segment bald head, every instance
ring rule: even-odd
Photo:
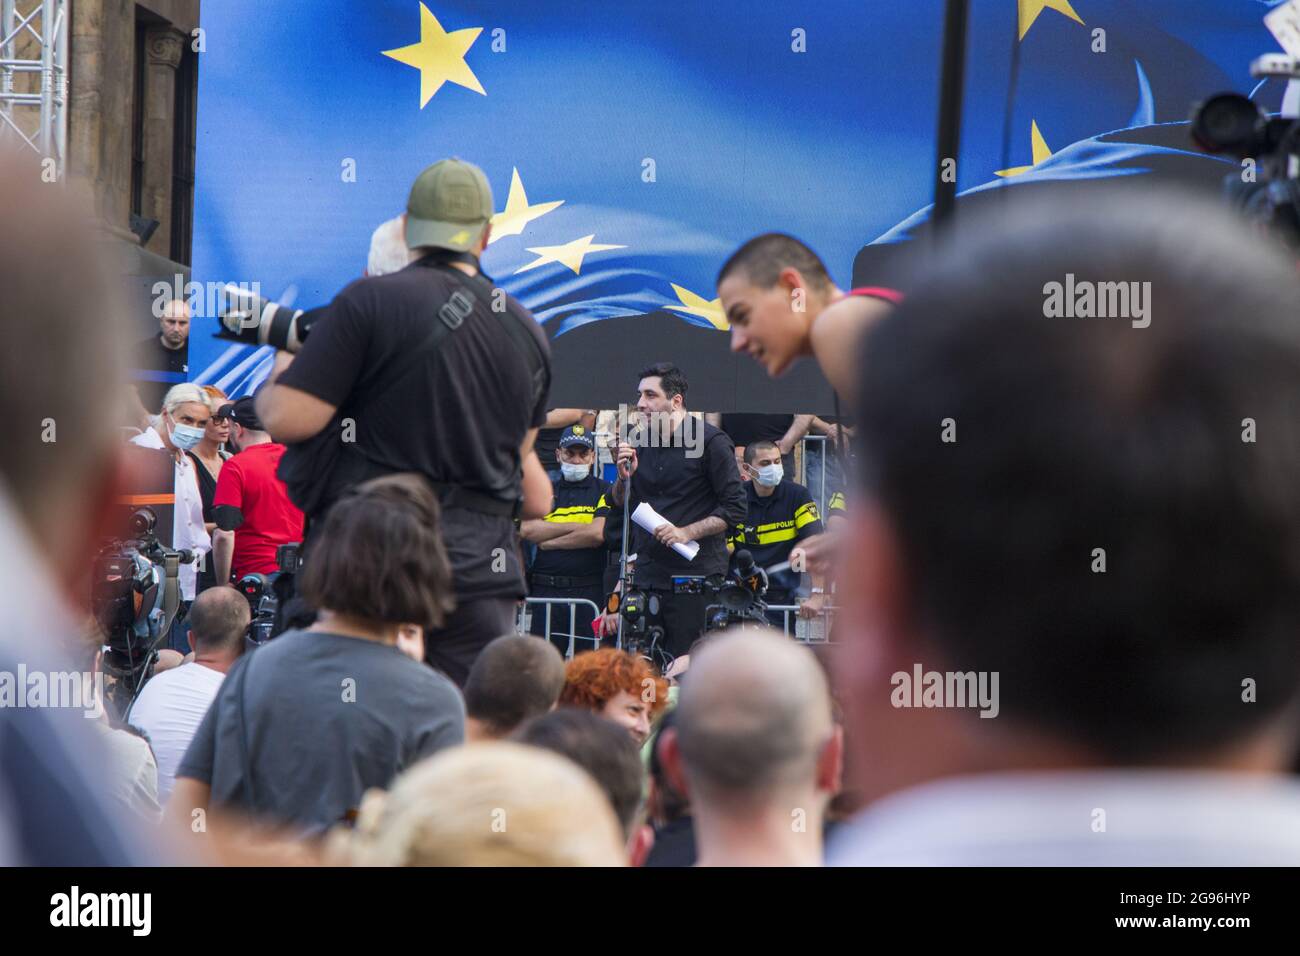
[[[243,646],[243,638],[251,617],[248,601],[241,592],[229,587],[212,587],[199,594],[188,612],[195,652],[201,654],[214,654],[232,652],[237,655]]]
[[[691,790],[696,796],[758,801],[792,789],[814,786],[820,755],[834,733],[828,682],[810,650],[774,631],[736,630],[714,637],[692,656],[689,674],[683,679],[676,715],[677,743]]]

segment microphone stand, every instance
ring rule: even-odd
[[[621,651],[623,644],[624,616],[622,612],[622,603],[628,592],[630,586],[627,578],[629,525],[630,513],[630,481],[631,477],[630,473],[626,475],[620,474],[619,478],[624,482],[623,495],[623,511],[620,568],[619,578],[620,592],[618,626],[616,645]]]

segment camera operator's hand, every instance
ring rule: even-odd
[[[636,450],[631,444],[620,443],[618,447],[617,456],[618,470],[621,477],[629,477],[634,474],[638,466],[638,459]]]
[[[692,539],[681,529],[669,523],[665,523],[655,530],[654,535],[657,540],[666,547],[670,547],[675,544],[684,544]]]
[[[825,594],[812,594],[807,598],[799,602],[798,616],[805,619],[809,619],[818,617],[823,613],[825,605]]]

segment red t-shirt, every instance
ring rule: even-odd
[[[250,573],[273,573],[277,571],[276,552],[279,545],[302,541],[305,515],[290,502],[285,485],[274,474],[285,451],[284,444],[265,443],[248,447],[225,462],[220,472],[213,499],[213,509],[224,506],[238,509],[244,520],[236,529],[231,568],[235,578]]]

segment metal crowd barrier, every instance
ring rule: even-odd
[[[817,617],[806,619],[798,617],[799,605],[773,605],[766,606],[769,612],[782,612],[783,630],[786,634],[804,643],[830,644],[834,643],[830,638],[834,615],[839,612],[839,607],[826,607]]]
[[[568,639],[567,659],[571,659],[577,651],[577,641],[590,641],[594,650],[600,643],[594,635],[554,631],[554,605],[570,605],[570,621],[575,620],[577,605],[585,605],[593,610],[593,616],[600,614],[600,608],[588,599],[538,598],[529,597],[519,605],[516,617],[516,633],[528,637],[532,614],[545,612],[545,639],[550,640],[555,636]],[[807,644],[832,644],[831,634],[834,617],[839,611],[838,607],[826,607],[817,617],[806,619],[798,616],[799,604],[785,605],[768,605],[768,611],[782,613],[782,630],[793,638]]]
[[[550,640],[553,635],[553,606],[560,604],[571,605],[569,617],[570,625],[577,620],[576,612],[578,605],[585,605],[593,610],[593,616],[600,615],[601,609],[593,602],[586,599],[578,599],[529,597],[518,607],[516,619],[516,632],[521,635],[528,635],[532,614],[537,613],[544,607],[545,619],[545,639]],[[569,632],[561,632],[556,636],[568,638],[568,648],[565,659],[571,659],[576,652],[575,645],[578,640],[591,641],[594,649],[599,645],[598,639],[590,633],[585,635],[575,634],[571,625]]]

